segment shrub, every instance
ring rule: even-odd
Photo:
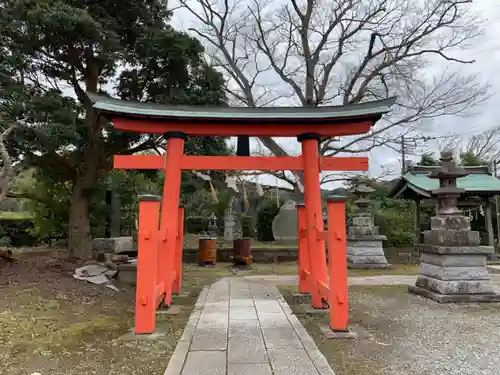
[[[273,241],[274,239],[272,229],[272,222],[279,212],[279,207],[275,199],[269,199],[263,203],[258,213],[257,218],[257,224],[256,228],[258,240],[263,241]]]
[[[241,220],[242,224],[242,234],[244,238],[253,238],[255,237],[254,218],[251,216],[243,215]]]
[[[204,232],[206,228],[207,224],[207,219],[201,216],[190,216],[186,218],[185,223],[185,229],[186,233],[197,234]]]
[[[10,217],[0,217],[0,235],[2,243],[8,245],[15,247],[26,247],[36,245],[38,241],[35,235],[33,235],[34,231],[34,226],[32,218],[19,216],[19,217],[14,216]]]

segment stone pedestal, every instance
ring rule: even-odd
[[[463,216],[441,216],[431,218],[431,230],[424,232],[424,244],[419,246],[421,256],[420,273],[417,278],[416,285],[409,287],[409,291],[432,299],[438,302],[489,302],[500,301],[500,295],[495,294],[486,266],[487,256],[493,253],[493,247],[485,246],[480,246],[480,236],[478,231],[471,231],[470,218]]]
[[[365,269],[378,268],[385,268],[390,267],[388,263],[383,250],[383,241],[387,237],[379,234],[378,227],[373,225],[372,217],[367,215],[353,217],[351,225],[348,227],[347,246],[347,258],[348,268],[361,268]]]

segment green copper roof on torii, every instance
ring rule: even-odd
[[[372,119],[377,120],[384,114],[390,111],[391,106],[396,102],[396,97],[369,102],[336,106],[308,107],[226,107],[204,106],[187,106],[141,103],[140,102],[119,100],[102,95],[88,93],[93,103],[93,107],[104,113],[117,116],[152,117],[165,120],[172,119],[249,120],[264,120],[285,119],[317,121],[348,119]]]

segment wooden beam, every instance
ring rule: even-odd
[[[274,171],[290,170],[297,171],[303,170],[303,162],[302,157],[254,157],[232,156],[194,156],[184,155],[181,160],[181,168],[184,170],[251,170]],[[114,169],[164,169],[166,157],[162,155],[114,155]],[[368,170],[368,158],[364,157],[321,157],[320,162],[321,170],[326,171],[364,171]]]
[[[363,134],[367,133],[373,125],[373,121],[361,121],[341,123],[299,124],[290,124],[286,122],[270,125],[243,124],[236,126],[234,124],[220,123],[206,123],[206,124],[183,122],[178,123],[129,118],[118,118],[112,118],[114,127],[119,130],[143,133],[151,133],[162,134],[166,132],[183,132],[191,136],[237,136],[243,134],[255,137],[295,137],[300,134],[313,132],[321,135],[330,137]]]

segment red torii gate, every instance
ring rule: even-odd
[[[182,170],[287,170],[304,171],[304,205],[299,207],[299,287],[302,292],[311,292],[313,308],[324,308],[324,300],[330,305],[330,326],[333,330],[346,331],[348,318],[345,216],[345,199],[334,197],[328,200],[328,232],[324,232],[319,177],[321,171],[368,171],[368,159],[364,157],[320,157],[318,151],[320,138],[362,134],[369,132],[374,123],[390,110],[396,98],[351,105],[311,108],[295,107],[251,108],[229,108],[157,105],[117,100],[108,97],[90,94],[94,107],[103,115],[111,119],[115,128],[124,131],[164,134],[167,144],[166,156],[144,155],[115,155],[114,167],[121,169],[165,169],[165,180],[161,202],[151,196],[144,196],[139,207],[138,257],[135,330],[137,334],[153,333],[155,327],[155,311],[160,304],[170,305],[172,293],[180,292],[182,276],[182,248],[184,211],[179,206],[181,174]],[[184,141],[187,136],[236,136],[241,135],[260,137],[296,137],[302,148],[302,156],[294,157],[197,156],[184,155]],[[330,244],[328,268],[326,259],[325,240]]]

